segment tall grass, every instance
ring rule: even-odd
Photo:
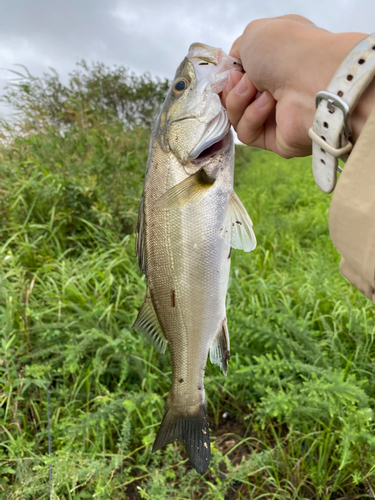
[[[236,190],[252,217],[259,245],[252,255],[234,251],[227,305],[232,354],[226,379],[217,368],[208,364],[206,382],[213,455],[210,471],[201,478],[189,464],[182,446],[175,444],[152,455],[151,449],[164,409],[164,403],[171,381],[169,355],[159,356],[144,338],[130,329],[145,294],[145,283],[134,258],[134,232],[147,154],[149,134],[141,128],[127,133],[118,121],[93,127],[71,126],[63,134],[53,127],[14,138],[0,150],[0,331],[0,469],[0,497],[9,500],[50,498],[49,467],[52,471],[52,498],[59,499],[218,499],[328,499],[373,497],[375,438],[373,420],[374,398],[374,306],[341,277],[338,270],[339,258],[329,238],[327,221],[330,198],[313,185],[309,159],[281,160],[271,153],[236,147]],[[50,397],[52,454],[48,454],[48,393]]]

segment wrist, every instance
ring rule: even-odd
[[[300,47],[289,73],[290,77],[285,79],[287,83],[284,88],[280,88],[279,92],[283,96],[287,95],[291,98],[298,109],[306,144],[311,145],[311,141],[308,136],[308,132],[313,122],[316,110],[315,105],[315,97],[318,92],[326,90],[340,65],[347,55],[368,34],[355,32],[341,33],[333,33],[323,30],[303,27],[299,27],[303,32],[304,37],[300,36]],[[349,125],[352,131],[352,141],[356,140],[375,102],[375,82],[373,82],[363,95],[351,113],[349,120]],[[278,102],[278,94],[274,96]]]
[[[373,80],[361,96],[358,102],[352,110],[351,108],[348,123],[352,134],[350,140],[354,146],[362,129],[371,111],[375,104],[375,81]],[[332,78],[337,69],[338,65],[342,62],[348,53],[364,38],[369,35],[363,33],[340,33],[336,34],[333,34],[335,40],[333,41],[337,56],[342,57],[333,71],[331,78]],[[325,87],[320,90],[323,90],[327,87]],[[329,82],[327,84],[328,87]]]
[[[316,97],[316,112],[313,124],[308,134],[313,141],[313,172],[316,183],[323,192],[330,193],[334,190],[337,179],[337,171],[342,171],[338,164],[338,157],[345,162],[372,109],[375,98],[375,92],[373,80],[375,73],[375,38],[373,34],[361,38],[347,53],[336,70],[334,75],[325,90],[320,91]],[[342,38],[346,34],[340,34],[336,39]]]
[[[332,79],[338,68],[347,55],[361,40],[367,36],[365,33],[344,33],[316,32],[314,44],[315,56],[311,55],[310,61],[310,68],[314,68],[314,70],[306,74],[311,77],[310,86],[306,81],[306,86],[309,90],[309,108],[304,117],[304,128],[307,135],[315,114],[315,97],[318,92],[327,89]],[[362,95],[356,106],[350,110],[349,121],[349,129],[352,131],[351,142],[355,143],[375,103],[375,81],[373,81]]]

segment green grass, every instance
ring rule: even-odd
[[[250,255],[234,250],[227,306],[232,355],[226,378],[208,362],[206,385],[213,457],[209,472],[202,478],[189,466],[183,447],[174,444],[152,455],[152,445],[164,411],[164,404],[171,380],[169,355],[158,356],[148,341],[130,329],[145,293],[145,280],[137,268],[134,252],[134,233],[148,147],[148,133],[139,129],[127,133],[116,123],[84,129],[74,125],[62,135],[53,129],[15,139],[0,151],[0,436],[0,497],[8,500],[49,498],[49,467],[53,468],[53,499],[210,499],[308,499],[373,498],[375,442],[373,411],[375,406],[374,347],[374,306],[339,275],[339,257],[329,238],[328,219],[330,197],[320,192],[313,182],[310,159],[283,160],[270,153],[237,146],[235,188],[253,220],[259,246]],[[52,455],[48,456],[47,402],[49,392],[51,409]]]

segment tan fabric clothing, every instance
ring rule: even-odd
[[[375,107],[363,129],[338,181],[332,200],[330,210],[330,234],[334,244],[342,257],[340,268],[341,273],[359,290],[371,300],[375,302]]]

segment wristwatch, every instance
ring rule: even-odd
[[[343,171],[338,165],[338,158],[346,161],[353,146],[349,140],[351,133],[348,123],[348,117],[353,110],[362,94],[375,76],[375,33],[364,39],[350,52],[339,66],[326,91],[319,92],[316,96],[316,113],[313,126],[309,131],[309,135],[313,142],[313,173],[316,184],[324,193],[330,193],[334,190],[337,179],[337,171]]]

